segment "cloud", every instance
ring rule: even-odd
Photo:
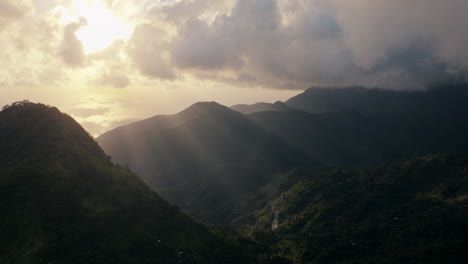
[[[50,85],[55,85],[63,80],[62,71],[63,64],[57,54],[59,42],[55,34],[59,32],[55,17],[40,16],[36,14],[34,9],[29,1],[13,1],[9,2],[0,0],[0,8],[3,17],[7,12],[12,23],[0,30],[0,43],[2,43],[2,47],[0,51],[0,79],[2,83],[2,87],[17,88],[36,87],[42,84]],[[15,9],[10,8],[2,9],[11,3]]]
[[[127,76],[122,70],[118,69],[109,69],[111,70],[106,70],[96,81],[97,85],[108,86],[115,88],[123,88],[127,87],[131,84],[130,80]]]
[[[345,85],[356,84],[394,88],[420,88],[450,77],[453,72],[465,72],[468,65],[468,56],[464,49],[468,44],[468,32],[464,29],[468,22],[463,10],[468,10],[468,2],[458,0],[440,1],[436,0],[394,1],[374,0],[332,1],[276,0],[253,0],[217,1],[202,0],[198,1],[177,1],[169,5],[157,6],[147,15],[151,22],[139,26],[130,42],[133,48],[130,53],[143,74],[149,77],[164,79],[174,79],[177,75],[210,76],[214,80],[231,82],[244,76],[250,76],[260,86],[285,89],[302,89],[312,85]],[[219,5],[219,12],[213,6]],[[157,27],[164,24],[170,26]]]
[[[197,68],[209,70],[212,69],[220,69],[228,67],[233,68],[239,68],[243,63],[235,42],[232,42],[229,36],[224,36],[220,33],[221,28],[214,26],[210,26],[205,22],[198,19],[194,19],[187,22],[183,28],[179,29],[181,33],[177,39],[173,42],[171,52],[173,56],[175,65],[181,69],[192,68]]]
[[[0,30],[3,25],[4,25],[11,20],[17,19],[18,18],[22,16],[27,12],[28,8],[26,4],[22,1],[14,0],[0,0]]]
[[[468,53],[464,51],[468,44],[468,18],[463,11],[468,10],[468,1],[458,0],[391,0],[287,0],[196,0],[142,1],[103,0],[120,20],[133,24],[133,33],[129,40],[118,40],[104,50],[86,54],[82,43],[76,36],[77,31],[86,24],[84,19],[77,22],[70,3],[66,1],[34,1],[34,8],[29,1],[0,0],[0,41],[4,44],[0,53],[0,66],[6,70],[0,71],[0,84],[10,87],[20,86],[27,87],[50,85],[66,87],[88,85],[94,87],[134,88],[149,87],[162,84],[166,87],[196,84],[231,87],[245,87],[283,89],[303,89],[314,85],[329,86],[363,85],[397,89],[418,89],[463,76],[468,76]]]
[[[288,21],[288,25],[283,25],[282,11],[277,1],[267,0],[237,0],[227,14],[216,14],[212,20],[195,17],[180,18],[181,14],[190,16],[190,12],[184,8],[190,8],[190,4],[182,2],[160,10],[161,16],[173,20],[173,16],[167,14],[177,13],[175,21],[179,22],[176,36],[163,43],[153,45],[154,49],[141,49],[143,56],[137,62],[141,63],[165,50],[169,59],[165,65],[171,65],[173,69],[184,71],[205,71],[221,72],[214,79],[227,79],[222,77],[224,71],[230,71],[238,76],[228,80],[244,80],[245,75],[264,86],[276,88],[302,88],[315,82],[338,81],[346,78],[351,72],[355,72],[351,54],[343,44],[340,28],[328,14],[315,14],[311,17],[306,9],[300,18]],[[150,71],[154,64],[144,65],[140,64],[145,72],[152,72],[155,77],[159,77],[158,71]],[[147,36],[157,36],[158,34],[146,32],[146,38],[145,45],[151,45],[155,40],[149,40]],[[153,63],[160,65],[156,59],[152,59]]]
[[[468,22],[468,18],[463,10],[467,10],[468,2],[457,0],[442,1],[432,0],[420,0],[410,1],[398,0],[394,1],[372,0],[338,1],[334,0],[334,8],[336,16],[346,35],[346,42],[354,54],[358,64],[367,67],[372,66],[377,61],[388,58],[394,50],[405,49],[416,43],[423,48],[429,48],[434,55],[449,63],[468,63],[468,55],[462,54],[462,48],[468,43],[468,32],[464,30]],[[457,60],[453,54],[457,54]]]
[[[92,61],[97,61],[103,65],[100,70],[100,75],[95,79],[93,83],[100,86],[104,86],[116,88],[124,88],[130,86],[131,82],[129,76],[133,74],[132,68],[128,66],[122,57],[122,53],[126,43],[122,40],[115,40],[112,45],[105,49],[88,55],[88,59]]]
[[[83,66],[85,61],[85,57],[83,45],[79,39],[78,40],[75,34],[81,27],[86,25],[86,19],[80,18],[79,23],[70,23],[66,25],[64,29],[62,49],[61,55],[65,63],[69,65],[74,67],[79,66]]]
[[[142,24],[136,27],[127,47],[127,52],[129,56],[143,75],[156,78],[169,80],[177,78],[171,62],[171,58],[168,50],[170,45],[169,38],[169,33],[163,28],[149,24]]]

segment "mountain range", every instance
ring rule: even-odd
[[[111,155],[114,161],[136,172],[151,187],[165,198],[205,221],[217,224],[225,224],[253,208],[243,206],[249,198],[269,194],[260,191],[268,186],[274,176],[297,167],[343,167],[366,166],[389,160],[417,157],[444,152],[468,153],[468,108],[463,102],[468,99],[467,88],[455,86],[415,92],[401,91],[387,91],[355,87],[338,89],[322,88],[312,88],[282,103],[235,106],[231,109],[213,102],[197,103],[175,115],[157,116],[110,131],[98,137],[97,141],[104,150]]]
[[[109,131],[96,139],[106,152],[111,154],[114,161],[136,172],[151,187],[167,199],[210,223],[222,224],[245,210],[236,202],[254,193],[269,181],[272,173],[281,172],[300,166],[315,166],[319,164],[303,151],[290,145],[280,138],[261,128],[244,115],[214,102],[200,102],[175,115],[157,116]]]
[[[0,240],[9,242],[0,244],[0,263],[289,263],[464,263],[468,261],[464,252],[468,243],[468,139],[468,85],[456,84],[422,91],[388,91],[358,87],[342,88],[312,88],[284,102],[237,105],[230,108],[214,102],[199,102],[174,115],[159,115],[108,131],[95,140],[72,118],[53,107],[24,101],[15,103],[0,111],[0,213]]]

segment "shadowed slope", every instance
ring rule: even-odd
[[[468,153],[468,103],[468,85],[443,87],[426,91],[388,91],[359,88],[345,88],[341,89],[323,88],[312,88],[301,94],[292,98],[286,102],[289,106],[298,108],[311,113],[299,111],[273,112],[260,112],[249,115],[250,119],[263,128],[280,137],[284,140],[305,151],[321,162],[333,166],[354,166],[370,164],[396,158],[412,158],[430,154],[445,152],[459,152]]]
[[[53,108],[38,104],[19,103],[0,112],[0,209],[1,213],[0,224],[0,241],[8,243],[0,243],[0,263],[193,263],[217,263],[246,261],[231,242],[188,217],[162,199],[131,173],[113,164],[107,156],[87,133],[70,117]]]

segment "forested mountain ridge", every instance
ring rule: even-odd
[[[104,150],[112,156],[113,160],[133,170],[155,190],[170,201],[177,204],[203,220],[219,224],[224,224],[237,215],[245,213],[246,208],[239,205],[238,201],[258,191],[258,189],[269,182],[273,173],[284,172],[295,167],[315,167],[319,164],[303,151],[290,145],[280,138],[261,128],[244,115],[214,102],[200,102],[175,115],[157,116],[112,130],[100,136],[97,140]]]
[[[0,263],[155,263],[216,263],[225,262],[236,263],[248,261],[235,243],[225,236],[210,229],[180,212],[178,208],[169,204],[148,188],[137,176],[112,163],[109,158],[94,141],[71,117],[61,113],[58,109],[39,104],[23,102],[16,103],[0,112],[0,210],[1,214],[0,221]]]
[[[251,226],[250,236],[260,244],[266,245],[263,255],[264,259],[282,259],[284,263],[466,263],[468,258],[465,253],[468,240],[468,157],[456,154],[441,154],[397,162],[389,162],[376,166],[352,169],[296,169],[283,176],[275,194],[267,206],[250,215],[250,221],[257,222]]]

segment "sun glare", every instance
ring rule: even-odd
[[[77,38],[82,42],[85,52],[90,53],[101,50],[111,45],[114,40],[121,39],[127,39],[131,34],[132,29],[130,25],[123,22],[116,18],[111,10],[102,1],[84,0],[73,0],[73,6],[76,16],[84,18],[86,22],[76,33]]]

